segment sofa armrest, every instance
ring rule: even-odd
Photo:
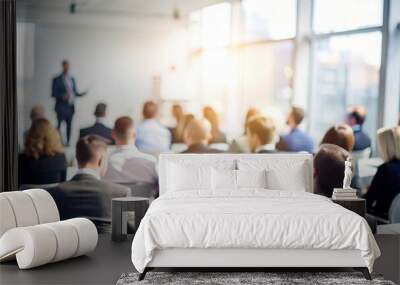
[[[0,261],[10,260],[16,258],[18,265],[20,269],[27,269],[62,260],[86,254],[94,250],[97,244],[98,238],[98,234],[95,226],[90,220],[82,218],[78,218],[63,221],[26,227],[14,228],[6,232],[0,239]]]

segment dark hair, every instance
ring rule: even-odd
[[[89,135],[79,139],[76,145],[76,158],[78,162],[78,165],[84,165],[95,160],[100,150],[105,152],[107,149],[107,145],[104,140],[100,136],[94,135]]]
[[[349,117],[353,118],[358,125],[363,125],[363,124],[365,120],[365,116],[360,113],[356,110],[353,111],[349,113]]]
[[[95,117],[98,118],[105,117],[106,113],[107,105],[104,103],[99,103],[98,105],[97,103],[94,113]]]
[[[128,130],[134,126],[134,121],[128,116],[124,116],[119,118],[115,121],[114,128],[114,132],[117,137],[121,139],[126,139],[127,137]]]
[[[343,183],[345,166],[344,163],[350,155],[348,151],[336,145],[330,144],[322,144],[319,148],[314,158],[314,169],[316,174],[314,186],[314,193],[324,195],[331,198],[332,194],[333,188],[341,188]]]
[[[143,107],[143,111],[142,111],[144,119],[151,119],[155,117],[157,113],[158,109],[158,107],[156,103],[152,101],[148,101],[144,103]]]
[[[322,139],[321,144],[333,144],[341,147],[348,151],[352,151],[355,141],[354,135],[352,130],[351,127],[345,124],[340,124],[332,127],[327,131]]]
[[[63,60],[62,61],[62,65],[67,64],[69,64],[69,61],[65,59]]]
[[[293,106],[291,111],[291,115],[292,115],[296,124],[297,125],[298,125],[303,121],[304,117],[304,111],[301,107],[295,106]]]

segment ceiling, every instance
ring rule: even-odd
[[[75,3],[75,9],[76,13],[121,15],[133,15],[154,17],[173,16],[175,12],[180,15],[184,15],[191,11],[216,3],[223,2],[223,0],[17,0],[17,6],[25,8],[27,10],[37,10],[48,13],[57,12],[70,11],[71,4]]]

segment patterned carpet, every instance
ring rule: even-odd
[[[240,284],[264,284],[294,285],[301,284],[348,285],[352,284],[385,285],[394,285],[393,282],[385,280],[380,276],[376,276],[372,275],[373,281],[366,280],[361,273],[357,272],[148,272],[144,280],[138,282],[138,273],[133,273],[123,274],[117,282],[117,285],[152,284],[162,285],[165,284],[177,284],[181,285],[188,284],[211,284],[215,285],[219,284],[223,285]]]

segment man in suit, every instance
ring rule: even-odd
[[[130,189],[124,186],[105,181],[100,180],[100,175],[106,171],[107,165],[107,146],[101,137],[90,135],[80,139],[77,143],[76,148],[76,157],[79,169],[76,175],[69,181],[60,184],[56,187],[48,191],[54,198],[58,207],[60,214],[62,220],[77,217],[95,217],[107,219],[111,219],[111,202],[112,198],[130,196]]]
[[[108,128],[104,123],[104,119],[106,115],[107,104],[103,103],[99,103],[98,105],[97,103],[95,110],[94,115],[96,119],[95,123],[93,126],[81,129],[79,137],[81,138],[88,135],[97,135],[103,138],[107,144],[113,144],[112,133],[112,132],[111,128]]]
[[[348,112],[347,116],[347,120],[348,124],[352,127],[354,135],[355,141],[353,149],[353,151],[360,151],[371,147],[371,140],[369,136],[362,129],[362,127],[365,121],[367,113],[364,107],[360,106],[356,106],[352,108]]]
[[[187,145],[187,149],[181,153],[221,153],[222,151],[212,148],[208,146],[208,142],[211,137],[211,127],[208,121],[204,120],[192,119],[184,130],[183,139],[186,145]]]
[[[248,139],[250,146],[251,152],[256,153],[275,153],[276,151],[275,147],[276,129],[275,125],[272,119],[261,116],[257,116],[252,118],[247,122],[246,127],[246,131]]]
[[[52,97],[54,97],[56,101],[55,107],[55,111],[57,115],[58,124],[56,125],[59,131],[62,123],[62,122],[66,122],[66,130],[67,136],[66,141],[68,146],[69,145],[71,134],[71,128],[73,116],[75,111],[75,107],[74,105],[76,97],[85,95],[85,93],[78,93],[75,80],[69,73],[69,62],[65,60],[62,63],[62,73],[53,79],[52,84]]]

